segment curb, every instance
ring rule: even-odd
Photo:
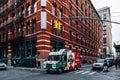
[[[42,69],[36,68],[30,68],[20,67],[16,67],[10,66],[6,68],[8,69],[12,69],[21,70],[34,71],[44,71]]]

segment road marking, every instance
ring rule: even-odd
[[[96,73],[97,72],[92,72],[87,75],[92,75]]]
[[[91,71],[87,71],[80,74],[85,74],[90,72]]]
[[[78,74],[83,72],[85,71],[80,71],[76,72],[76,74]]]

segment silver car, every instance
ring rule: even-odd
[[[95,69],[103,69],[104,67],[104,60],[106,59],[96,59],[98,60],[94,63],[93,63],[92,67],[93,71]]]
[[[3,70],[7,69],[7,67],[5,63],[1,62],[0,63],[0,70],[2,70],[5,69]]]

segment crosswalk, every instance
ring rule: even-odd
[[[93,71],[81,70],[77,71],[75,71],[75,74],[79,74],[83,75],[87,74],[88,75],[93,75],[97,73],[98,72]]]

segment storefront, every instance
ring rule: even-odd
[[[15,42],[15,39],[11,41],[11,49],[12,53],[11,51],[12,55],[12,63],[10,63],[14,66],[30,67],[35,67],[36,65],[36,57],[35,59],[36,51],[36,40],[37,42],[36,38],[33,38],[29,39],[19,39],[19,41],[16,40]]]

